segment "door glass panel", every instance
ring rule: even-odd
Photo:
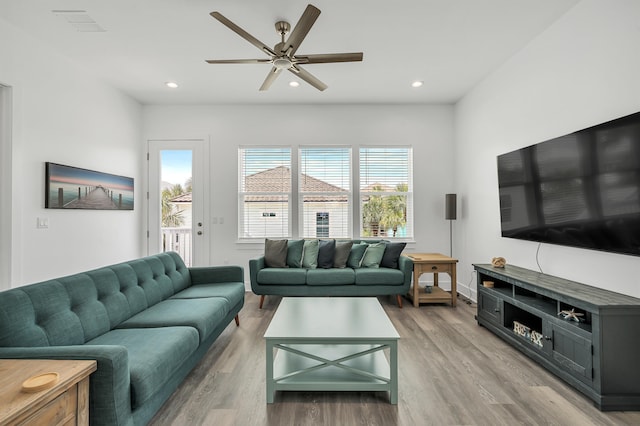
[[[160,211],[161,235],[160,242],[160,252],[175,251],[182,257],[187,266],[192,266],[193,261],[192,256],[193,242],[192,238],[193,220],[192,186],[193,166],[193,159],[192,150],[160,150],[160,198],[161,206]]]

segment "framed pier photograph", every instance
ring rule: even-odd
[[[116,175],[48,162],[46,162],[45,183],[45,208],[56,209],[80,209],[103,210],[134,210],[134,178]]]

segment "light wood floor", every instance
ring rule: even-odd
[[[381,392],[278,392],[274,404],[266,404],[264,333],[281,299],[267,296],[263,309],[258,309],[259,297],[247,292],[245,306],[240,313],[240,328],[231,323],[201,362],[191,373],[152,421],[152,425],[357,425],[564,425],[640,425],[640,412],[601,412],[587,399],[475,322],[476,306],[459,299],[457,308],[441,305],[423,305],[416,309],[405,299],[404,309],[399,309],[391,298],[381,297],[380,301],[401,336],[399,347],[399,401],[397,406],[388,403],[388,394]]]

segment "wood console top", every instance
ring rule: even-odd
[[[80,420],[77,424],[82,424],[85,419],[88,423],[88,376],[96,370],[96,361],[90,360],[51,360],[29,359],[0,359],[0,424],[22,424],[25,420],[27,424],[44,420],[48,424],[57,424],[62,421],[68,421],[68,417]],[[59,380],[51,388],[34,393],[22,392],[22,386],[23,382],[33,376],[49,372],[59,372]],[[70,414],[64,418],[56,418],[65,411],[56,407],[58,399],[63,407],[69,407]],[[78,383],[83,383],[82,389],[78,390]],[[42,418],[39,414],[43,411],[47,411]]]

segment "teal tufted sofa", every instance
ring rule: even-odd
[[[399,256],[397,269],[384,267],[374,268],[317,268],[311,269],[266,267],[264,255],[249,261],[250,281],[253,293],[261,296],[259,307],[262,308],[265,296],[269,295],[290,296],[372,296],[395,295],[399,307],[402,308],[402,300],[401,296],[408,293],[411,283],[413,268],[413,262],[408,256]],[[362,240],[351,240],[356,244]]]
[[[171,252],[156,255],[65,277],[0,292],[0,358],[97,359],[97,371],[90,376],[90,421],[92,425],[143,425],[149,421],[234,318],[239,326],[238,314],[244,304],[243,268],[238,266],[188,268],[177,254]]]

